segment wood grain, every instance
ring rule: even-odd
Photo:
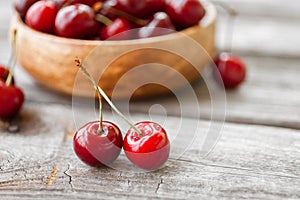
[[[185,116],[179,112],[178,101],[174,98],[170,97],[130,103],[130,116],[133,121],[151,119],[164,125],[171,139],[172,157],[164,168],[155,172],[145,173],[135,170],[122,153],[112,168],[91,168],[81,163],[72,151],[72,133],[84,123],[97,117],[93,102],[89,105],[81,104],[70,97],[57,94],[36,83],[22,68],[16,67],[16,82],[26,93],[26,102],[19,117],[8,123],[0,123],[0,199],[6,200],[25,199],[166,199],[300,199],[300,125],[299,58],[298,1],[289,0],[284,4],[278,0],[231,1],[221,0],[237,7],[241,14],[237,19],[235,36],[232,45],[234,52],[240,54],[247,64],[248,74],[246,82],[239,89],[227,92],[227,121],[224,125],[221,120],[214,121],[211,130],[211,111],[210,94],[201,80],[194,85],[201,112],[200,118],[195,112],[192,96],[184,96],[186,104],[182,104]],[[8,60],[10,50],[7,35],[9,19],[13,12],[9,7],[13,1],[7,0],[0,0],[0,58],[2,63]],[[129,128],[106,107],[104,115],[105,119],[117,122],[123,133]],[[203,145],[209,129],[216,137],[208,137],[212,143],[217,140],[215,147],[209,154],[204,156],[207,151]],[[229,44],[223,45],[221,35],[217,35],[217,45],[220,49],[227,48]],[[283,8],[290,8],[280,13],[276,11],[281,3]],[[225,21],[221,20],[219,26],[223,30]],[[155,104],[162,104],[165,108],[157,106],[151,107]],[[266,4],[271,9],[263,9]],[[220,113],[225,112],[221,108]]]
[[[241,15],[254,16],[261,16],[270,18],[274,19],[280,18],[299,19],[300,15],[299,10],[300,4],[298,0],[285,0],[284,3],[280,0],[253,0],[249,1],[239,0],[212,0],[212,3],[224,5],[223,6],[232,8],[238,11]]]
[[[226,120],[232,122],[278,126],[300,129],[300,93],[299,89],[300,83],[297,77],[300,72],[299,64],[300,60],[296,59],[244,56],[243,58],[247,66],[248,71],[246,81],[241,87],[234,90],[226,90],[226,102],[222,102],[222,98],[218,99],[211,97],[210,92],[207,88],[205,82],[201,81],[196,84],[193,91],[189,92],[184,91],[178,92],[181,102],[178,102],[178,98],[172,97],[168,97],[157,99],[152,99],[148,101],[134,102],[130,102],[130,112],[152,112],[158,114],[163,114],[166,112],[170,115],[205,119],[209,120],[213,115],[213,111],[220,114],[221,119],[226,111]],[[152,105],[160,104],[165,109],[151,109]],[[126,108],[126,102],[118,102],[120,108]],[[210,74],[206,74],[206,79],[214,80],[214,77]],[[216,104],[219,108],[212,105],[211,101],[220,102]],[[195,111],[199,108],[200,112]],[[196,93],[197,99],[194,98]]]
[[[13,123],[20,124],[20,133],[12,134],[2,130],[0,136],[6,139],[6,143],[1,143],[0,159],[0,199],[16,199],[20,198],[37,199],[41,198],[50,199],[74,198],[79,199],[110,199],[119,198],[142,199],[157,198],[170,199],[219,198],[229,199],[233,198],[276,199],[288,198],[293,199],[300,198],[300,189],[295,186],[300,184],[300,171],[299,167],[300,161],[300,136],[299,131],[289,129],[266,127],[254,125],[226,124],[222,132],[221,136],[212,152],[206,157],[201,156],[200,140],[197,138],[182,157],[170,159],[165,168],[158,171],[149,173],[139,172],[134,172],[132,167],[123,154],[116,162],[116,169],[106,168],[90,168],[80,162],[73,153],[71,136],[65,141],[65,130],[69,127],[60,120],[54,121],[52,110],[59,112],[62,118],[69,117],[72,111],[70,107],[52,104],[37,104],[27,103],[21,115],[29,115],[26,113],[35,113],[36,126],[41,126],[36,131],[40,130],[37,135],[27,128],[23,116]],[[176,131],[176,124],[166,125],[167,131],[171,134]],[[200,121],[200,135],[208,126],[209,122]],[[133,121],[148,117],[144,115],[132,115]],[[189,124],[184,124],[184,129],[189,130]],[[51,125],[52,133],[45,131]],[[109,113],[105,113],[108,120],[112,117]],[[31,151],[31,156],[26,156],[26,151]],[[161,117],[155,115],[155,120],[159,121]],[[174,117],[171,121],[176,122],[179,118]],[[52,176],[52,185],[47,184]],[[180,144],[172,148],[181,148]],[[89,118],[83,114],[82,119]],[[52,122],[44,123],[51,118]],[[53,177],[54,169],[57,174]],[[9,148],[5,146],[14,146],[14,148]],[[190,122],[195,123],[196,119]]]

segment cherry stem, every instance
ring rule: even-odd
[[[125,12],[112,7],[110,7],[108,11],[110,13],[116,15],[120,17],[123,17],[132,22],[140,26],[145,26],[148,22],[147,20],[141,19],[129,14]]]
[[[147,20],[141,19],[127,13],[118,9],[111,7],[107,9],[110,14],[116,15],[120,17],[123,17],[132,22],[140,26],[145,26],[148,22]],[[96,16],[96,20],[101,22],[107,25],[111,24],[112,22],[110,19],[100,14],[96,14],[100,16]],[[96,12],[98,12],[102,10],[103,8],[104,7],[102,2],[98,2],[93,5],[93,10]],[[107,20],[110,23],[108,24],[106,23]]]
[[[238,13],[235,9],[231,7],[227,4],[223,2],[218,2],[220,1],[216,2],[218,1],[213,1],[213,3],[225,10],[228,14],[229,12],[229,15],[234,16],[236,16]]]
[[[98,1],[98,2],[95,3],[92,7],[95,13],[98,13],[103,7],[103,2]]]
[[[101,95],[107,102],[116,113],[131,127],[132,127],[139,136],[142,137],[143,135],[140,130],[129,121],[122,113],[113,103],[106,94],[103,90],[99,85],[95,84],[94,87],[96,87],[98,92],[101,94]],[[83,72],[83,73],[89,77],[89,78],[93,83],[94,84],[95,82],[92,77],[88,72],[86,68],[80,59],[76,58],[76,60],[75,60],[77,64]]]
[[[69,0],[65,2],[62,6],[62,8],[63,8],[70,5],[75,1],[73,0]]]
[[[9,73],[6,80],[5,84],[8,86],[10,86],[11,85],[13,76],[14,70],[16,63],[16,57],[15,59],[16,53],[16,42],[17,30],[13,30],[13,32],[12,45],[11,43],[12,48],[10,56],[7,67],[8,67],[8,71]]]
[[[114,22],[105,16],[101,14],[97,14],[95,18],[96,18],[96,20],[102,23],[107,26],[113,23]]]
[[[99,125],[98,132],[101,133],[103,132],[103,126],[102,124],[103,120],[103,116],[102,107],[103,109],[102,102],[101,91],[99,89],[97,84],[90,74],[89,74],[87,70],[83,65],[81,61],[77,58],[75,60],[77,66],[80,67],[81,71],[85,74],[92,83],[97,92],[98,97],[99,101]]]
[[[227,4],[222,2],[214,2],[214,4],[215,4],[227,12],[227,13],[230,17],[230,19],[226,22],[231,24],[229,25],[231,26],[227,25],[227,29],[225,34],[226,34],[224,38],[226,38],[223,40],[227,41],[229,39],[227,38],[226,37],[231,37],[229,38],[230,44],[229,49],[228,47],[229,52],[232,52],[233,37],[234,27],[234,20],[238,13],[235,9],[231,7]],[[224,49],[226,49],[226,42],[224,42]]]

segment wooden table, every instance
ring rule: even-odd
[[[220,130],[220,135],[215,146],[209,154],[205,156],[201,147],[202,137],[197,137],[189,147],[185,136],[193,133],[202,134],[209,129],[211,122],[210,115],[210,96],[201,81],[195,86],[201,111],[200,117],[193,115],[193,105],[189,104],[189,96],[182,108],[187,114],[183,117],[177,111],[176,99],[164,98],[131,103],[131,117],[133,121],[149,118],[148,109],[154,103],[161,103],[167,106],[166,111],[175,111],[168,114],[165,127],[169,133],[177,132],[179,122],[183,119],[179,140],[172,145],[173,151],[185,152],[181,157],[172,156],[164,168],[154,172],[135,171],[122,154],[115,168],[91,168],[81,163],[72,151],[72,134],[76,127],[87,121],[95,118],[95,112],[83,106],[72,107],[72,98],[57,94],[36,83],[20,66],[16,70],[16,82],[26,93],[26,102],[20,115],[8,124],[2,124],[0,130],[0,199],[154,199],[238,199],[242,198],[263,199],[300,199],[300,193],[300,62],[300,4],[298,0],[274,1],[264,0],[242,1],[219,0],[215,2],[227,3],[240,13],[234,20],[233,38],[232,43],[224,40],[226,22],[228,24],[228,15],[219,8],[220,18],[217,30],[217,47],[222,50],[232,46],[232,51],[244,59],[248,68],[247,81],[237,90],[227,91],[226,120],[224,124],[221,118],[212,121]],[[8,35],[9,20],[13,13],[10,0],[0,0],[0,60],[5,64],[8,59],[10,50]],[[158,107],[152,107],[151,117],[158,122],[164,122],[165,117]],[[104,114],[107,119],[114,119],[114,115],[107,108]],[[74,123],[73,110],[81,113]],[[196,124],[199,128],[194,130]]]

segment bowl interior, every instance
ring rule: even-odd
[[[201,20],[200,24],[175,33],[150,38],[118,41],[101,41],[70,39],[43,33],[34,30],[25,25],[20,18],[16,16],[12,21],[11,30],[17,30],[18,61],[37,81],[54,90],[65,94],[90,97],[95,95],[93,88],[89,82],[78,70],[75,66],[74,59],[76,57],[83,59],[86,66],[95,79],[99,81],[99,85],[107,92],[108,96],[120,99],[129,97],[138,98],[161,95],[183,87],[198,78],[202,69],[209,61],[211,56],[214,52],[214,30],[216,19],[216,12],[215,8],[211,3],[204,1],[203,4],[206,9],[206,16]]]

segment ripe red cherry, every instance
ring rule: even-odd
[[[56,16],[58,11],[58,7],[56,6],[55,2],[48,0],[42,0],[33,4],[28,10],[25,19],[26,24],[30,27],[36,30],[47,33],[53,33],[54,31],[54,24]]]
[[[215,62],[216,65],[222,79],[225,88],[234,88],[240,85],[244,80],[246,76],[246,67],[243,61],[238,57],[234,55],[227,53],[222,53],[216,57]]]
[[[191,26],[195,25],[202,19],[205,14],[205,10],[199,0],[166,0],[166,7],[165,11],[170,17],[173,23],[177,28],[178,29],[182,29]]]
[[[145,122],[140,122],[134,125],[139,129],[142,135],[140,135],[132,128],[129,129],[124,139],[124,146],[123,146],[125,153],[129,160],[137,166],[145,170],[155,170],[161,167],[167,160],[169,156],[170,150],[170,143],[166,131],[159,124],[152,122],[147,121]]]
[[[167,34],[172,32],[176,29],[170,20],[169,16],[166,13],[162,12],[158,12],[156,13],[155,13],[152,20],[145,26],[140,29],[139,30],[138,37],[141,38],[145,38],[157,36]]]
[[[99,28],[99,24],[96,22],[95,18],[95,14],[92,8],[86,5],[82,4],[74,4],[76,5],[71,5],[61,8],[58,13],[55,22],[55,31],[56,35],[63,37],[83,39],[85,39],[93,37],[97,34]]]
[[[6,80],[9,74],[9,71],[5,66],[1,65],[0,66],[0,81],[6,82]],[[14,82],[14,78],[12,78],[12,83],[11,83],[13,86]]]
[[[88,123],[79,129],[75,134],[73,140],[73,147],[76,154],[82,161],[88,165],[96,167],[109,164],[116,160],[119,155],[122,148],[123,142],[122,135],[120,129],[114,124],[110,122],[106,121],[102,121],[103,132],[99,133],[99,129],[100,121],[94,121]]]
[[[0,118],[11,118],[15,116],[20,110],[23,104],[24,100],[24,95],[22,91],[17,87],[13,85],[7,85],[2,81],[0,81]]]
[[[110,24],[101,29],[100,34],[100,38],[103,40],[108,40],[106,39],[115,40],[122,40],[131,39],[131,35],[129,31],[129,30],[133,28],[133,25],[125,19],[123,18],[117,18]]]
[[[17,12],[18,12],[22,19],[23,18],[24,18],[28,10],[35,2],[40,1],[38,0],[15,0],[14,3],[14,7]]]

